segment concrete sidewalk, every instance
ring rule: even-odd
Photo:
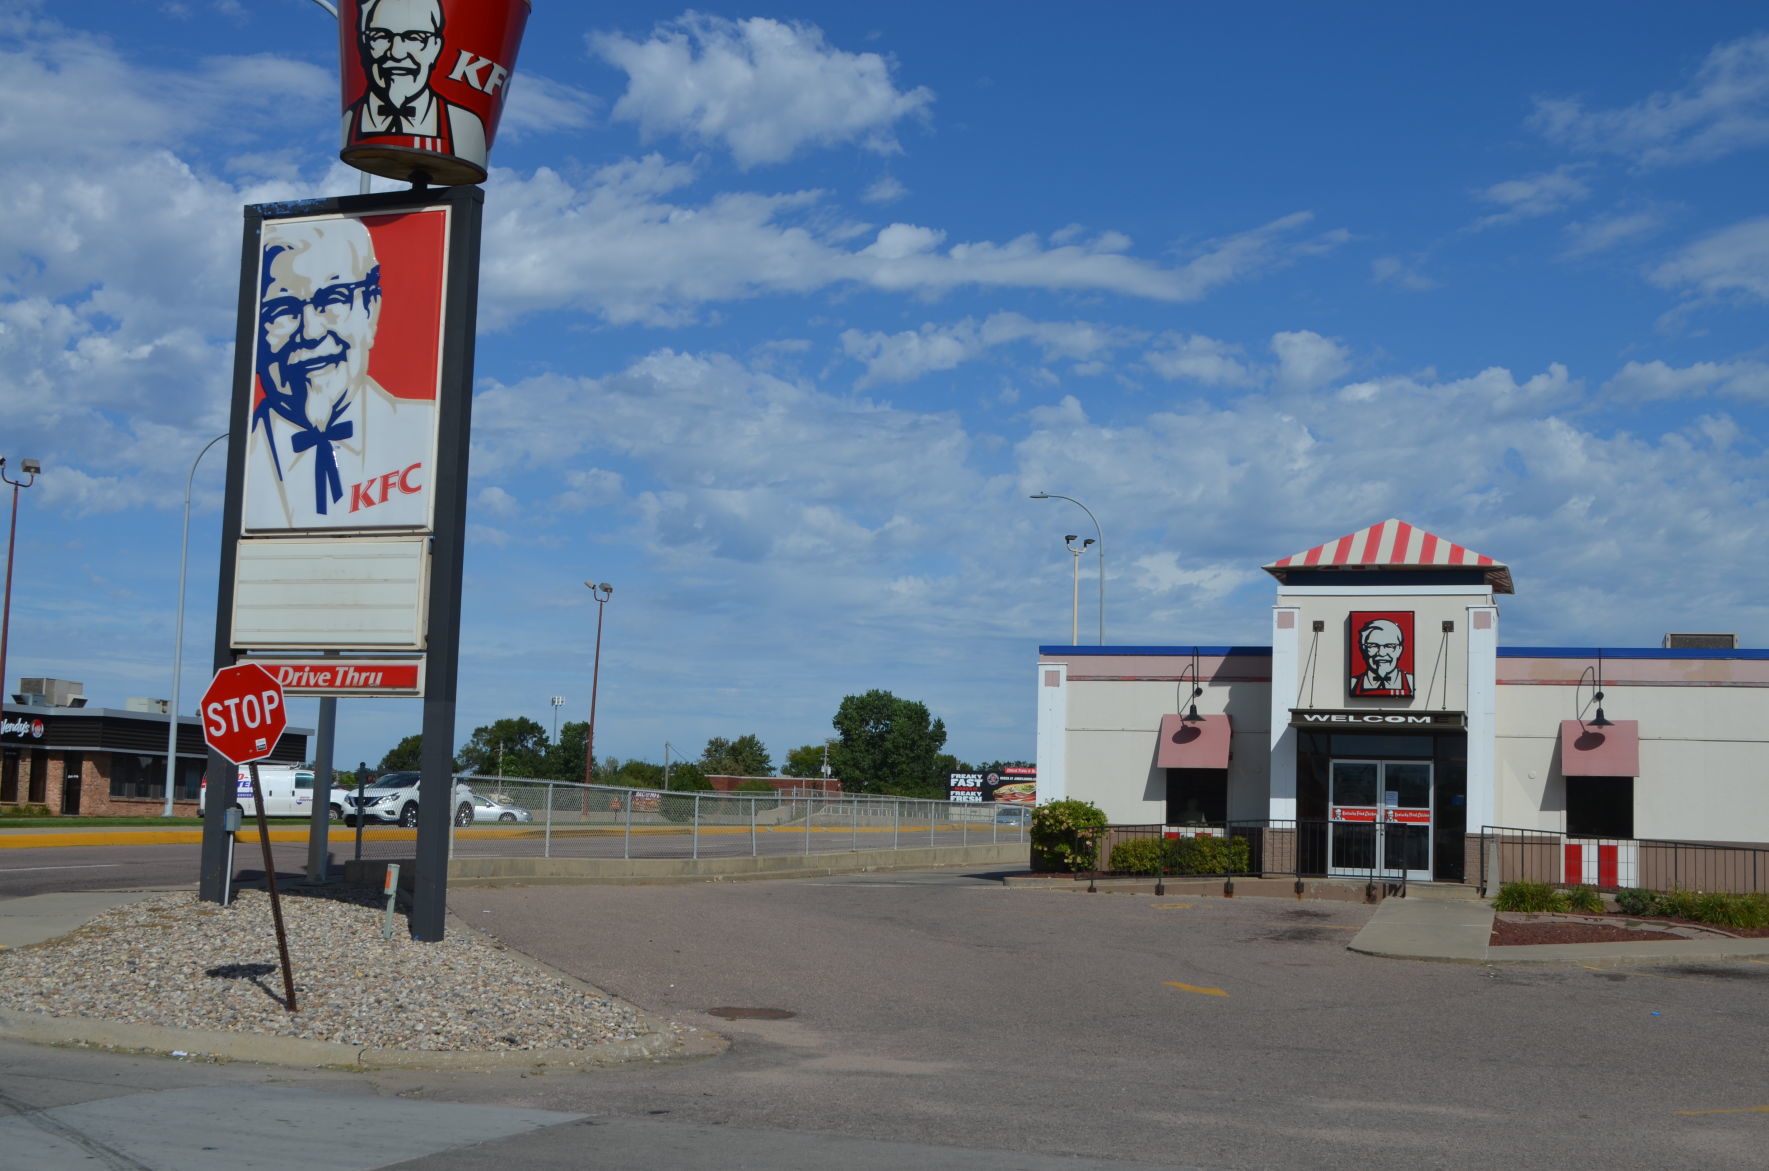
[[[1489,942],[1495,915],[1489,902],[1388,898],[1379,905],[1373,917],[1348,945],[1350,950],[1379,957],[1471,963],[1558,963],[1594,966],[1674,962],[1708,962],[1769,958],[1769,938],[1738,939],[1715,937],[1711,939],[1668,938],[1663,941],[1630,941],[1613,943],[1492,947]]]

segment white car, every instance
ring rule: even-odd
[[[415,771],[389,772],[365,787],[360,799],[355,789],[334,790],[343,799],[343,820],[346,825],[354,826],[359,819],[366,823],[391,823],[406,827],[416,827],[418,819],[420,773]],[[470,824],[473,817],[470,789],[457,781],[454,786],[454,821],[456,825]]]
[[[503,794],[481,794],[469,788],[468,792],[472,805],[472,820],[476,822],[533,822],[533,815],[531,811],[515,803],[513,799]]]

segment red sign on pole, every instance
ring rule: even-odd
[[[244,764],[263,759],[271,754],[288,724],[282,687],[273,676],[255,663],[245,663],[219,669],[200,702],[205,742],[215,751],[235,764]]]

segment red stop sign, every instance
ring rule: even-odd
[[[208,746],[236,765],[263,759],[270,755],[288,724],[282,687],[270,673],[254,662],[220,668],[203,696],[200,704],[205,740]]]

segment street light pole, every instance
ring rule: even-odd
[[[184,501],[178,595],[171,693],[169,704],[169,721],[165,783],[165,796],[162,817],[173,817],[178,723],[180,708],[180,694],[188,550],[188,535],[194,478],[198,465],[203,457],[215,444],[228,438],[227,433],[213,437],[199,452],[190,467]]]
[[[1073,557],[1072,618],[1072,645],[1078,645],[1079,568],[1079,563],[1081,556],[1087,547],[1095,543],[1094,539],[1085,539],[1079,549],[1072,544],[1079,536],[1075,534],[1069,534],[1064,537],[1066,547]]]
[[[599,660],[604,608],[612,593],[612,584],[585,581],[585,586],[589,588],[598,605],[597,627],[592,676],[592,694],[586,740],[585,784],[593,784],[594,768],[593,743],[599,672]]]
[[[1030,495],[1031,500],[1060,499],[1077,505],[1088,515],[1096,530],[1097,543],[1099,547],[1097,551],[1099,562],[1099,637],[1100,645],[1105,645],[1105,578],[1103,532],[1096,517],[1085,505],[1071,497],[1045,492]]]
[[[12,486],[11,512],[4,589],[4,602],[0,606],[0,715],[3,711],[7,692],[7,649],[10,619],[10,598],[13,570],[19,490],[32,486],[41,469],[40,463],[33,459],[21,460],[22,471],[30,478],[21,482],[13,479],[5,473],[6,459],[0,455],[0,479]]]
[[[553,709],[554,720],[553,733],[553,739],[556,744],[558,733],[559,709],[565,704],[566,700],[564,696],[551,696],[550,703]]]

